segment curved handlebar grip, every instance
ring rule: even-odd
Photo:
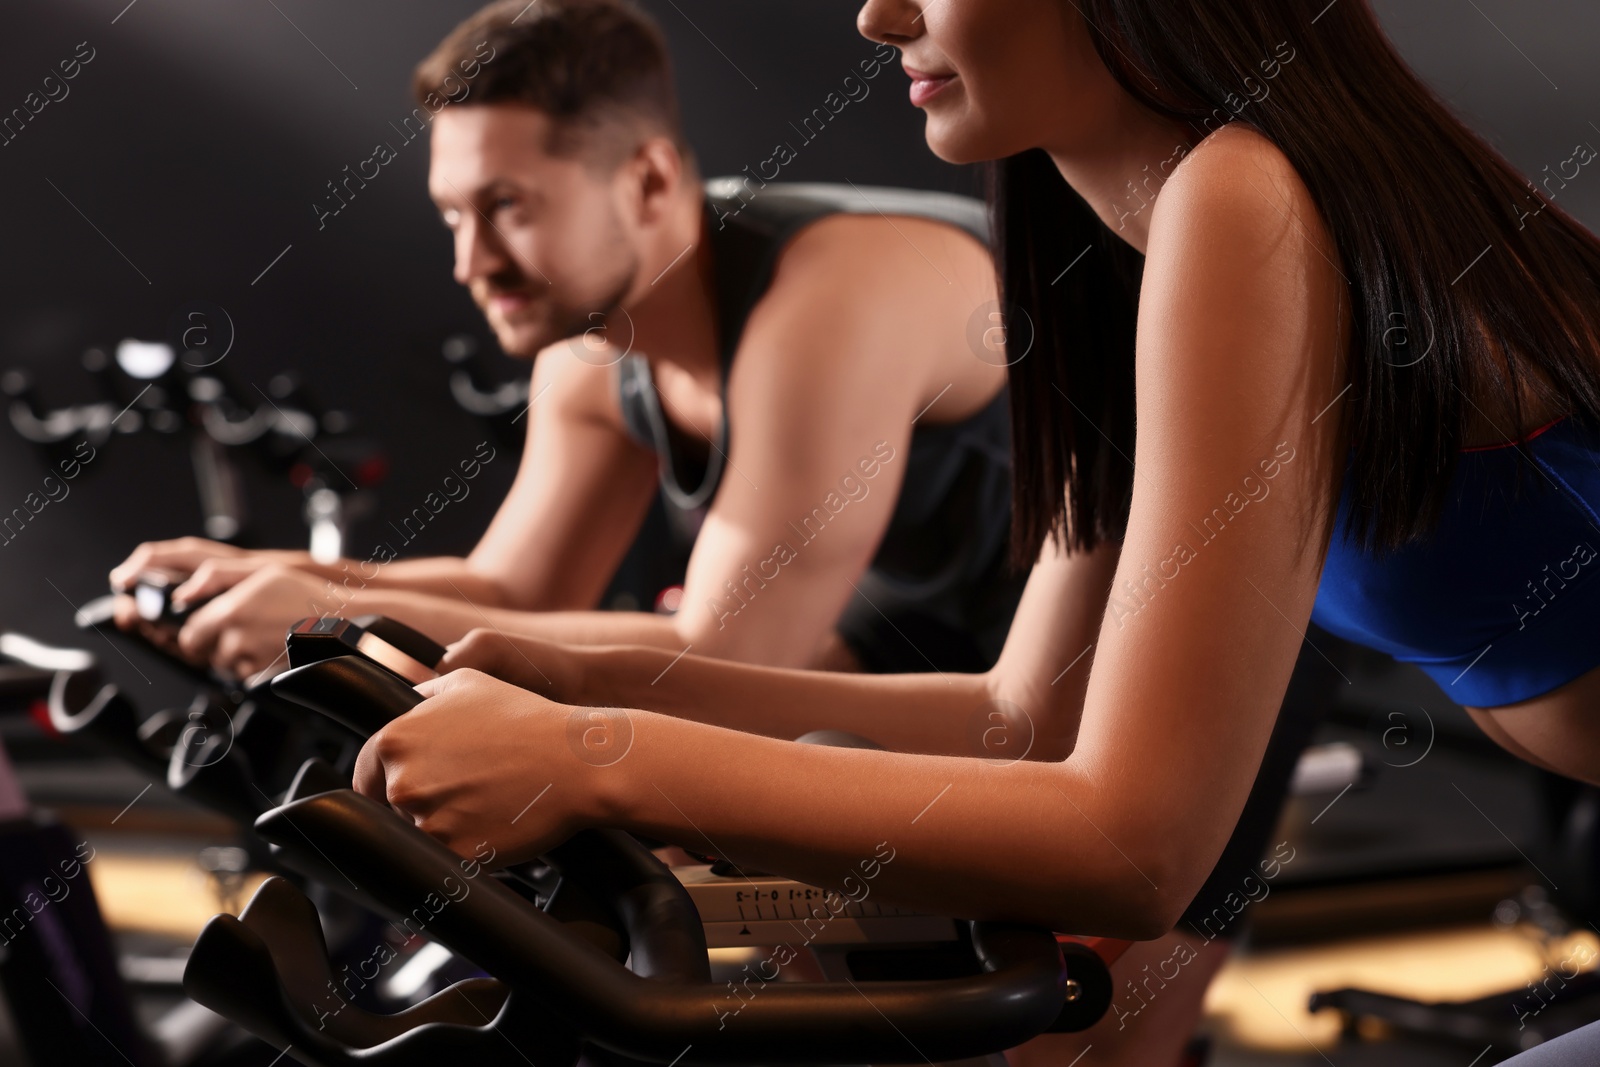
[[[363,737],[369,737],[391,721],[422,702],[424,698],[397,676],[377,664],[358,656],[341,656],[290,669],[272,679],[271,690],[275,695],[318,712]]]
[[[1049,1027],[1061,1010],[1068,978],[1053,935],[1031,927],[974,923],[973,940],[985,974],[940,980],[873,982],[866,991],[852,984],[771,982],[744,999],[701,980],[679,984],[639,977],[579,939],[518,895],[492,879],[475,879],[475,867],[377,803],[348,791],[312,796],[266,813],[255,824],[264,838],[285,844],[300,834],[334,858],[346,876],[394,912],[428,917],[427,932],[517,989],[524,989],[590,1041],[625,1056],[661,1063],[806,1063],[851,1061],[903,1062],[965,1058],[1018,1044]],[[631,922],[649,924],[648,911],[631,913]]]
[[[52,682],[47,702],[51,725],[59,734],[84,736],[138,767],[147,774],[159,780],[166,780],[168,760],[147,745],[140,733],[141,720],[134,707],[113,683],[102,684],[93,672],[75,673],[59,672]]]
[[[638,976],[680,983],[711,981],[707,946],[700,917],[686,890],[667,867],[632,837],[623,831],[607,829],[579,832],[546,856],[562,873],[563,882],[572,882],[594,899],[604,902],[619,916],[627,936],[632,972]]]
[[[284,804],[320,793],[351,788],[350,774],[340,772],[331,764],[318,756],[304,760],[292,779],[283,799]]]
[[[384,1067],[433,1067],[437,1064],[467,1062],[484,1067],[521,1067],[528,1062],[569,1063],[577,1058],[577,1038],[520,993],[493,979],[476,978],[462,981],[399,1013],[387,1015],[367,1011],[345,1000],[378,976],[384,960],[374,957],[343,972],[343,984],[335,981],[316,911],[305,897],[281,878],[264,882],[239,918],[218,914],[204,928],[191,951],[182,981],[189,998],[231,1019],[276,1045],[295,1047],[297,1059],[321,1065]],[[373,974],[364,974],[364,964],[373,964]]]

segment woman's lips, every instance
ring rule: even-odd
[[[906,67],[905,71],[911,79],[910,94],[910,101],[913,106],[922,106],[945,88],[956,76],[952,74],[933,74]]]

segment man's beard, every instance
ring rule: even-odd
[[[591,329],[603,328],[612,315],[618,312],[637,277],[639,267],[636,256],[631,256],[626,268],[606,284],[601,297],[575,302],[555,296],[547,285],[533,290],[525,284],[495,285],[488,298],[502,292],[530,293],[538,314],[537,318],[509,322],[506,326],[521,331],[533,331],[531,336],[516,341],[514,351],[504,342],[510,338],[502,338],[502,345],[510,355],[530,358],[547,347],[565,339],[581,336]]]
[[[591,302],[586,307],[560,306],[561,319],[551,319],[555,327],[553,334],[543,343],[548,344],[565,339],[579,336],[594,328],[603,328],[622,307],[624,299],[632,288],[638,272],[638,265],[636,260],[629,264],[628,269],[607,288],[604,298]]]

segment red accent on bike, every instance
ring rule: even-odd
[[[29,718],[50,738],[59,740],[62,736],[51,721],[47,700],[40,698],[31,702],[28,711]]]
[[[1076,942],[1084,944],[1101,957],[1108,967],[1115,963],[1134,943],[1133,941],[1100,937],[1084,937],[1057,933],[1056,937],[1059,942]]]
[[[358,466],[355,479],[358,485],[368,487],[376,485],[385,480],[389,471],[389,465],[386,456],[379,454],[366,459]]]

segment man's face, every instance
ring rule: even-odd
[[[558,158],[544,150],[552,124],[541,111],[521,105],[475,105],[446,108],[434,119],[428,191],[455,237],[455,280],[468,287],[508,355],[530,357],[556,341],[582,333],[619,305],[637,277],[639,256],[620,209],[619,183],[576,158]]]

